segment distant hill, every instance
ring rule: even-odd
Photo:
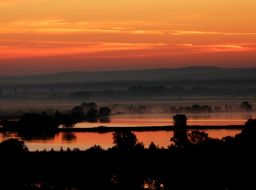
[[[44,75],[26,76],[18,77],[0,77],[0,84],[36,84],[71,83],[99,82],[104,82],[133,81],[165,81],[169,82],[182,81],[221,81],[219,80],[228,81],[256,81],[256,68],[230,68],[208,67],[189,67],[185,68],[165,69],[136,70],[118,71],[109,71],[87,72],[69,72],[52,74]]]

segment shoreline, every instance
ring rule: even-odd
[[[98,133],[115,132],[132,131],[137,132],[166,131],[173,131],[178,129],[177,127],[171,126],[145,126],[125,127],[114,127],[98,126],[100,127],[82,128],[58,128],[56,132],[56,133],[61,132],[93,132]],[[192,126],[187,126],[187,129],[190,130],[242,130],[244,127],[244,125],[223,125],[217,126],[219,125],[208,126],[194,125],[190,125]],[[0,133],[9,132],[19,132],[17,131],[10,131],[3,129],[5,128],[0,128]]]
[[[159,131],[173,131],[179,128],[172,126],[150,126],[130,127],[112,127],[98,126],[100,127],[86,128],[59,128],[57,132],[110,132],[121,131],[119,132],[126,131],[142,132]],[[232,125],[216,126],[218,125],[210,126],[206,126],[194,125],[192,126],[188,126],[187,129],[190,130],[214,130],[218,129],[235,130],[242,130],[244,127],[244,125]]]

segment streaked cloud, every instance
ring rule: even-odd
[[[29,40],[24,41],[22,40],[12,40],[2,39],[0,42],[0,59],[11,59],[31,57],[43,57],[66,56],[74,56],[81,55],[89,57],[111,57],[115,58],[120,57],[141,57],[164,56],[174,56],[190,54],[203,54],[207,53],[230,52],[256,51],[256,43],[243,43],[239,44],[235,43],[225,44],[201,44],[183,43],[179,44],[163,43],[131,43],[113,42],[105,41],[107,42],[70,41],[69,40],[63,41]]]
[[[44,1],[42,0],[0,0],[0,7],[8,7],[13,6],[18,4],[27,3],[35,1]]]
[[[17,43],[13,42],[12,46],[2,45],[0,47],[0,57],[3,59],[7,59],[31,57],[44,57],[70,55],[74,55],[80,54],[87,55],[102,52],[122,51],[139,50],[153,49],[161,46],[165,46],[165,44],[140,43],[111,43],[107,42],[95,43],[77,43],[73,44],[69,42],[32,42],[24,44],[22,43]]]
[[[103,22],[69,21],[64,20],[56,18],[51,18],[49,19],[41,19],[21,20],[9,22],[2,22],[0,28],[0,34],[22,34],[26,33],[37,34],[74,34],[78,33],[83,34],[89,33],[102,34],[117,34],[140,35],[159,35],[182,36],[238,36],[256,36],[256,32],[232,32],[212,31],[190,30],[178,30],[172,29],[175,27],[170,25],[168,30],[165,25],[165,29],[161,29],[161,25],[154,29],[153,27],[149,28],[150,22],[137,22],[133,25],[127,26],[130,25],[126,22]]]
[[[224,32],[208,31],[204,31],[188,30],[174,30],[169,32],[171,33],[169,34],[176,35],[185,35],[183,36],[190,35],[223,35],[232,36],[253,35],[253,36],[256,35],[256,32]]]
[[[246,51],[256,51],[256,44],[252,44],[248,43],[250,44],[213,44],[203,45],[185,44],[177,44],[177,46],[183,47],[187,49],[191,49],[191,51],[208,52],[229,52]]]

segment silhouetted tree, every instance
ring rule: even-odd
[[[195,130],[197,131],[193,131],[188,134],[188,139],[191,144],[201,144],[209,140],[208,134],[203,131]]]
[[[145,149],[145,147],[143,143],[144,142],[138,142],[140,143],[136,143],[136,146],[135,144],[134,148],[136,151],[141,151]]]
[[[63,133],[63,140],[66,141],[72,141],[76,140],[77,137],[76,137],[75,133],[70,132],[67,132]]]
[[[182,114],[177,114],[173,116],[173,118],[174,126],[178,128],[185,128],[187,125],[187,119],[186,115]]]
[[[61,113],[58,111],[56,111],[55,116],[56,123],[59,125],[63,125],[64,127],[69,128],[73,127],[76,122],[74,118],[73,119],[71,114],[65,114]]]
[[[71,112],[72,119],[77,122],[85,120],[85,114],[83,108],[81,106],[77,106],[73,108]]]
[[[240,144],[240,142],[243,143],[252,144],[256,144],[256,119],[248,119],[248,120],[245,124],[245,126],[241,133],[236,135],[236,139]]]
[[[97,119],[98,113],[96,109],[93,108],[88,111],[86,116],[87,120],[87,121],[92,122],[97,122]]]
[[[154,142],[151,142],[148,149],[152,151],[153,150],[154,151],[155,149],[156,151],[158,147],[156,146]]]
[[[40,114],[36,113],[29,113],[25,114],[20,118],[19,123],[19,130],[18,130],[21,134],[26,136],[27,135],[31,134],[31,135],[35,134],[40,135],[47,135],[54,134],[56,131],[58,126],[54,118],[54,117],[51,116],[44,112],[45,113]]]
[[[129,150],[134,148],[138,140],[137,139],[136,135],[130,131],[124,131],[120,132],[114,132],[113,135],[113,141],[115,142],[113,142],[116,148],[123,150]]]
[[[240,106],[240,108],[246,111],[252,111],[253,107],[248,101],[243,101]]]
[[[81,104],[82,110],[83,108],[84,113],[87,113],[90,109],[94,109],[97,110],[97,104],[94,102],[92,102],[86,103],[85,102]]]
[[[98,117],[106,117],[110,115],[111,113],[111,109],[107,107],[100,107],[98,115],[100,116]]]
[[[99,145],[94,145],[94,146],[86,150],[86,152],[97,153],[102,152],[105,150]]]
[[[100,122],[105,123],[110,122],[110,117],[109,117],[111,113],[111,109],[107,107],[102,107],[99,109],[99,113],[98,114]]]
[[[212,112],[212,107],[208,105],[202,105],[202,106],[198,104],[194,104],[193,106],[192,104],[191,111],[194,112],[198,113],[203,112]]]
[[[256,129],[256,119],[253,119],[251,118],[247,120],[245,124],[245,128],[248,129],[254,129],[252,130]]]
[[[172,137],[171,140],[172,141],[174,142],[176,146],[182,147],[188,144],[187,129],[187,119],[186,115],[182,114],[177,114],[173,116],[174,127],[175,127],[173,139]]]
[[[0,151],[6,153],[21,153],[28,152],[28,148],[27,147],[24,143],[24,141],[21,141],[17,139],[10,139],[3,141],[0,145]]]

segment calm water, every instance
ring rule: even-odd
[[[173,122],[171,118],[171,114],[162,113],[158,114],[155,113],[151,114],[125,114],[115,115],[111,116],[111,120],[110,123],[91,123],[85,122],[79,123],[74,126],[77,128],[83,128],[103,126],[113,127],[146,126],[166,126],[173,125]],[[253,113],[245,113],[235,112],[233,113],[224,113],[202,114],[189,114],[188,117],[188,125],[204,125],[209,126],[214,125],[218,126],[219,125],[242,125],[250,118],[254,118],[256,115]]]
[[[112,133],[87,133],[78,132],[74,133],[60,133],[49,139],[39,139],[35,138],[28,140],[22,138],[14,134],[0,134],[0,141],[6,140],[10,138],[18,138],[24,140],[30,151],[41,150],[49,150],[51,149],[60,150],[61,146],[64,149],[71,148],[69,149],[78,148],[83,150],[91,147],[95,145],[99,145],[106,149],[113,146]],[[123,114],[121,115],[112,115],[110,123],[90,123],[84,122],[76,124],[75,127],[80,128],[94,127],[103,126],[115,127],[130,126],[165,126],[172,125],[171,114]],[[243,125],[247,119],[255,117],[255,114],[251,113],[242,113],[236,112],[234,113],[196,114],[188,115],[189,120],[188,121],[189,125],[235,125]],[[168,132],[162,131],[157,132],[137,132],[135,133],[139,141],[139,142],[143,142],[146,147],[152,142],[161,147],[168,147],[170,144],[170,139],[173,135],[172,131]],[[206,130],[210,137],[216,138],[220,139],[226,136],[233,136],[239,133],[239,130],[224,130],[217,129],[213,130]]]
[[[52,148],[55,150],[60,150],[61,146],[64,149],[71,148],[69,149],[78,148],[82,150],[86,149],[95,145],[99,145],[106,149],[112,147],[113,145],[112,133],[89,133],[78,132],[74,133],[62,133],[56,134],[53,138],[49,139],[43,139],[45,140],[33,138],[32,140],[25,140],[25,142],[28,147],[30,151],[41,150],[51,150]],[[160,131],[158,132],[137,132],[135,133],[137,137],[139,142],[143,142],[146,147],[152,142],[161,147],[167,147],[171,144],[170,139],[173,135],[173,132]],[[220,130],[205,130],[209,135],[211,137],[220,139],[226,136],[233,136],[239,133],[239,130]],[[6,140],[10,138],[16,138],[23,139],[15,134],[6,134],[0,133],[0,141]]]

